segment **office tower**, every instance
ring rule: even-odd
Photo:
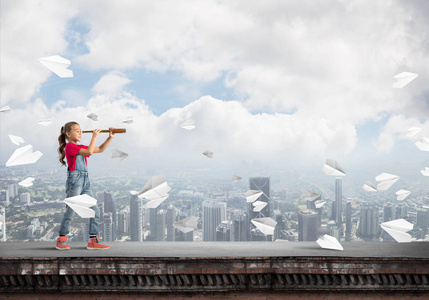
[[[395,211],[395,219],[398,219],[402,218],[407,219],[408,215],[408,208],[407,206],[403,204],[400,204],[396,206]]]
[[[162,209],[160,210],[158,210],[156,218],[156,237],[155,237],[157,241],[165,241],[166,220],[166,210]]]
[[[222,241],[227,242],[231,241],[231,221],[224,220],[217,226],[216,231],[216,241]]]
[[[8,185],[9,197],[12,198],[16,198],[14,197],[18,196],[18,185],[16,183],[12,183]]]
[[[105,212],[103,216],[103,241],[105,242],[109,242],[113,241],[113,235],[114,237],[113,230],[114,226],[113,225],[113,216],[111,212]]]
[[[119,212],[117,215],[118,220],[117,227],[117,235],[123,235],[127,233],[128,231],[127,221],[128,221],[127,213],[125,212]]]
[[[338,228],[340,236],[342,236],[342,179],[340,178],[336,178],[335,185],[335,205],[336,209],[335,210],[335,218],[336,224]]]
[[[166,219],[166,226],[167,234],[166,241],[175,241],[175,229],[174,224],[176,220],[176,210],[174,206],[172,205],[171,205],[167,208]]]
[[[142,226],[143,228],[142,219],[142,203],[141,199],[139,199],[137,195],[131,195],[130,204],[130,237],[131,241],[137,241],[141,242],[142,240]]]
[[[428,227],[429,223],[429,212],[426,210],[418,210],[417,213],[417,222],[416,226],[426,231]]]
[[[104,218],[103,218],[105,210],[104,209],[104,202],[97,204],[99,208],[100,217],[99,220],[99,236],[103,236],[104,224]],[[89,221],[88,223],[88,229],[89,227]],[[88,237],[89,239],[89,234]]]
[[[232,224],[231,227],[231,240],[234,241],[248,241],[249,239],[248,232],[249,234],[249,228],[247,220],[247,216],[245,213],[239,212],[234,212],[231,217]]]
[[[264,193],[256,200],[268,203],[268,205],[263,208],[260,212],[254,212],[251,205],[249,205],[249,213],[250,219],[256,218],[259,217],[270,217],[271,215],[270,191],[270,178],[268,177],[254,177],[249,179],[249,185],[251,190],[260,190]]]
[[[0,195],[0,202],[4,204],[7,208],[10,204],[10,201],[9,190],[1,190]]]
[[[379,213],[378,208],[365,206],[360,208],[360,216],[359,231],[361,238],[367,241],[374,241],[378,240],[379,226]]]
[[[29,205],[31,201],[31,198],[30,193],[26,192],[27,193],[22,193],[20,196],[20,203],[25,205]]]
[[[6,211],[4,207],[0,207],[0,231],[2,235],[1,241],[6,242]]]
[[[383,208],[383,222],[385,222],[393,220],[394,218],[395,213],[394,208],[391,204],[385,204]]]
[[[90,219],[88,218],[84,218],[83,221],[83,228],[84,226],[83,233],[83,241],[87,241],[89,238],[89,225]],[[101,214],[100,217],[100,221],[101,223],[102,216]],[[99,236],[100,234],[100,223],[99,225]]]
[[[301,241],[316,241],[318,238],[318,213],[314,211],[306,209],[298,212],[298,232],[299,236],[298,240]]]
[[[158,208],[150,208],[145,210],[148,211],[149,217],[149,228],[150,232],[148,240],[156,240],[156,239],[158,233],[157,232],[158,227],[157,220]]]
[[[216,202],[209,200],[205,200],[202,204],[202,223],[203,237],[203,241],[216,241],[216,229],[219,224],[224,220],[226,220],[226,202]]]
[[[104,194],[104,213],[108,213],[108,212],[112,213],[112,241],[115,241],[116,239],[117,218],[116,206],[115,199],[114,201],[113,196],[110,191],[105,191]]]
[[[351,240],[352,228],[353,224],[352,223],[352,208],[351,201],[347,201],[346,206],[346,232],[345,230],[346,236],[346,241],[350,241]]]
[[[281,210],[274,210],[273,213],[273,218],[277,223],[274,233],[274,237],[273,235],[274,240],[278,239],[280,231],[285,229],[285,224],[283,220],[283,214],[279,211]],[[318,221],[318,223],[318,228],[320,225]]]

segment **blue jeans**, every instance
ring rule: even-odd
[[[67,171],[66,191],[67,197],[71,197],[86,194],[94,198],[93,194],[90,188],[90,183],[87,171],[81,171],[78,170],[74,171]],[[70,207],[66,205],[66,210],[60,225],[59,235],[66,235],[69,233],[71,221],[75,213]],[[98,235],[100,213],[99,209],[97,205],[91,207],[95,212],[95,218],[90,218],[89,227],[89,235]]]

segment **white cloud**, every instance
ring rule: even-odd
[[[95,85],[92,89],[92,91],[98,94],[103,94],[108,96],[112,96],[118,94],[124,87],[125,86],[131,82],[125,75],[120,72],[116,71],[111,71],[111,72],[103,76]]]

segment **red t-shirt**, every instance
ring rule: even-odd
[[[87,149],[88,147],[89,146],[82,145],[78,145],[69,142],[69,143],[66,144],[65,149],[65,153],[68,166],[68,171],[74,171],[75,169],[76,156],[77,156],[80,149]],[[85,161],[86,165],[87,163],[87,157],[89,156],[84,155]]]

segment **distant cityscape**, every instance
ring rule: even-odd
[[[150,241],[169,242],[182,241],[193,242],[216,241],[222,242],[259,241],[267,242],[280,241],[315,241],[324,234],[334,236],[340,241],[373,241],[394,242],[393,238],[380,228],[380,223],[402,218],[412,223],[415,227],[408,233],[416,240],[429,240],[427,231],[429,223],[429,188],[414,186],[411,196],[402,201],[398,201],[394,192],[375,193],[367,192],[357,185],[344,187],[345,180],[341,177],[327,176],[319,182],[313,183],[308,179],[285,180],[268,175],[240,179],[237,175],[231,179],[206,182],[184,177],[167,179],[171,189],[169,197],[156,208],[144,208],[147,201],[129,192],[140,188],[145,184],[141,178],[110,177],[96,176],[91,178],[91,185],[100,209],[100,238],[105,242],[119,241],[124,242],[130,241],[141,242]],[[62,172],[54,169],[46,171],[22,169],[13,170],[0,168],[0,242],[39,241],[54,242],[58,235],[59,225],[64,212],[65,184]],[[87,241],[89,219],[83,219],[76,215],[73,221],[69,237],[71,241]],[[17,183],[29,175],[37,178],[32,186],[22,187]],[[259,192],[257,198],[249,200],[245,195],[248,190]],[[359,190],[351,196],[346,194],[353,189]]]

